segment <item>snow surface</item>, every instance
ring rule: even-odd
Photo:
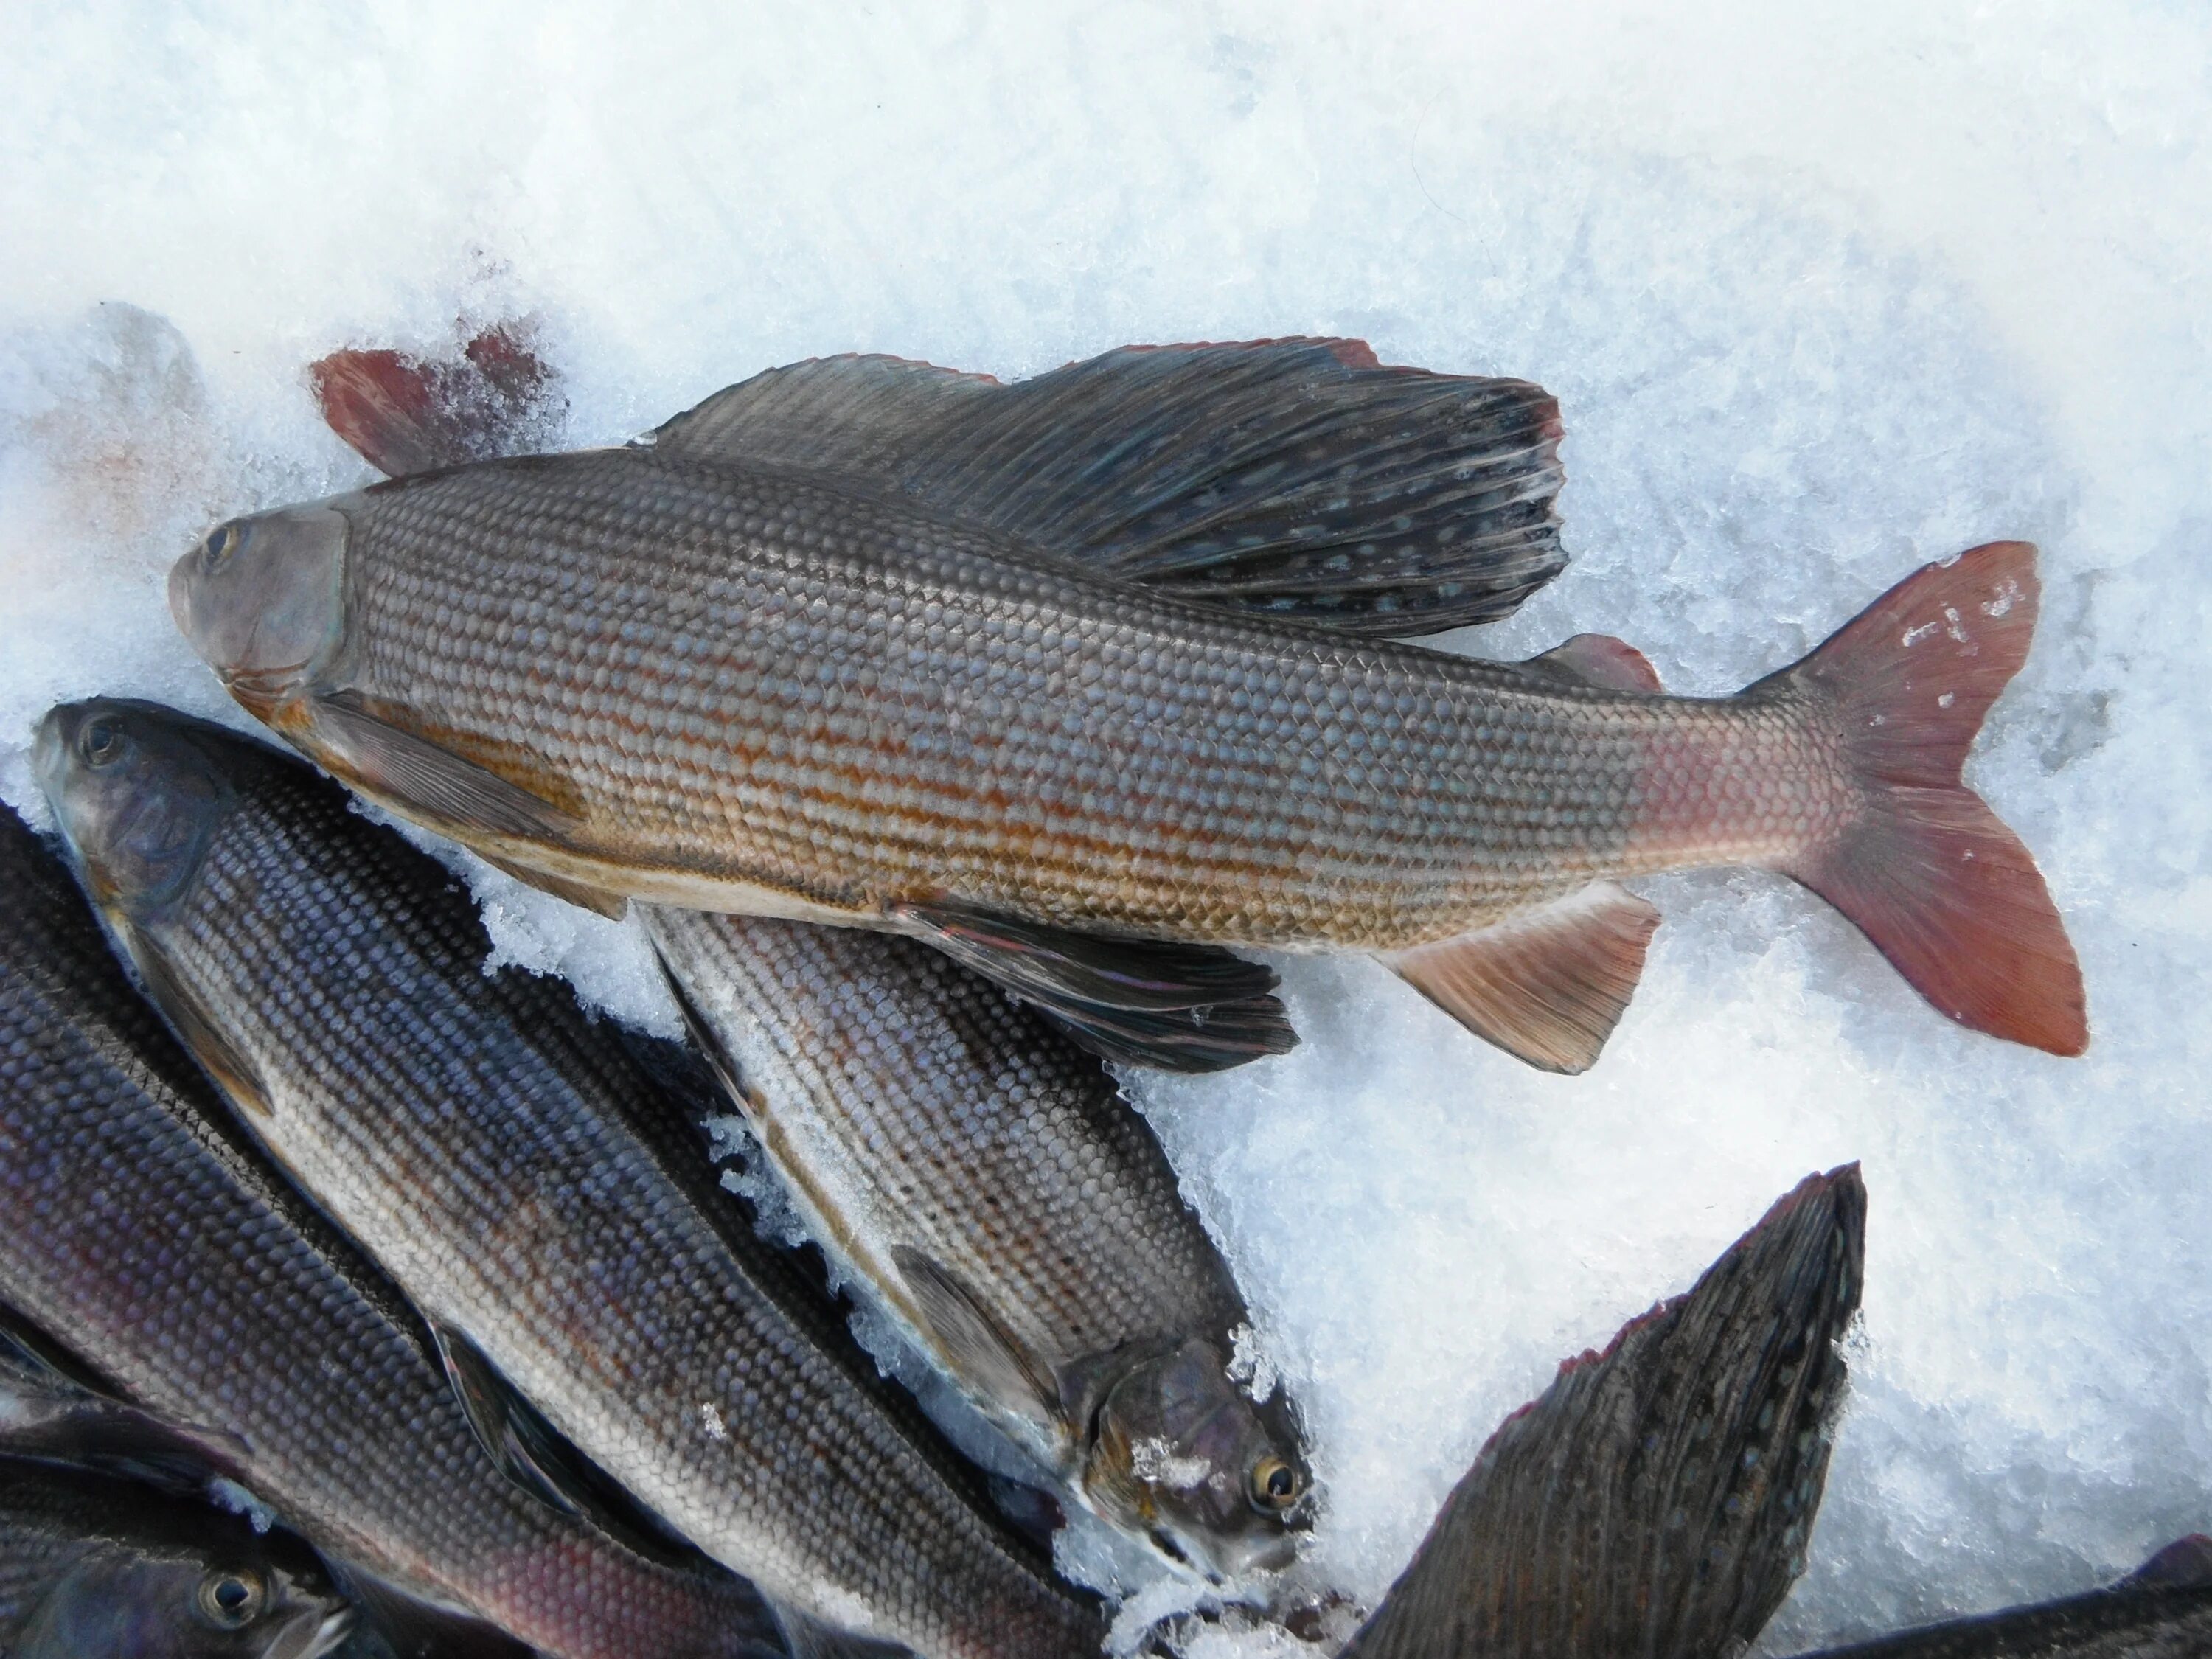
[[[2212,74],[2203,12],[2158,4],[1845,3],[1351,8],[1267,5],[588,7],[532,3],[313,9],[162,3],[16,9],[0,87],[0,795],[24,803],[30,723],[57,697],[131,692],[224,714],[215,684],[171,631],[161,594],[167,563],[217,517],[356,484],[365,471],[317,421],[303,368],[348,343],[447,349],[477,323],[527,313],[569,386],[574,441],[617,440],[766,365],[861,349],[1018,376],[1126,342],[1354,333],[1390,361],[1536,377],[1565,402],[1571,570],[1518,620],[1469,646],[1518,655],[1583,629],[1625,635],[1680,690],[1721,692],[1795,657],[1917,562],[1997,536],[2043,544],[2046,615],[2031,664],[1996,712],[1970,775],[2037,851],[2086,962],[2095,1046],[2067,1063],[1954,1031],[1814,900],[1767,878],[1716,873],[1648,884],[1667,915],[1641,994],[1595,1073],[1569,1081],[1519,1068],[1364,963],[1298,963],[1288,980],[1305,1048],[1220,1079],[1146,1083],[1143,1099],[1253,1301],[1261,1350],[1304,1401],[1328,1505],[1314,1569],[1363,1597],[1384,1589],[1483,1437],[1573,1352],[1694,1274],[1804,1171],[1862,1158],[1872,1197],[1865,1325],[1811,1570],[1767,1638],[1769,1650],[2087,1586],[2212,1519],[2212,1042],[2206,672],[2212,523]],[[635,934],[489,880],[500,947],[632,1017],[667,1021]],[[1297,1645],[1218,1635],[1208,1651]]]

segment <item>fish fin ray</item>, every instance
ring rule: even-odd
[[[1571,684],[1632,693],[1659,694],[1664,690],[1656,670],[1642,653],[1613,635],[1589,633],[1577,635],[1520,665],[1524,670]]]
[[[961,519],[1008,532],[1098,573],[1228,609],[1314,623],[1366,637],[1426,634],[1504,617],[1565,567],[1554,501],[1563,481],[1557,401],[1528,382],[1382,366],[1364,343],[1337,338],[1121,348],[1013,385],[881,356],[830,357],[769,370],[713,397],[653,434],[654,448],[684,458],[794,467],[902,492]]]
[[[496,869],[529,887],[611,920],[620,921],[627,915],[629,902],[627,896],[555,876],[509,860],[477,850],[477,855]]]
[[[568,406],[546,367],[530,348],[523,326],[505,323],[481,332],[468,343],[457,359],[427,360],[386,349],[346,349],[320,359],[308,369],[309,382],[326,422],[340,438],[386,476],[401,477],[527,452],[547,445]]]
[[[1212,946],[1115,939],[1057,928],[952,903],[906,903],[892,907],[889,915],[919,938],[1050,1016],[1076,1040],[1110,1058],[1172,1071],[1217,1071],[1291,1048],[1297,1040],[1274,990],[1279,980],[1273,969]]]
[[[313,700],[313,726],[333,757],[372,792],[408,802],[432,818],[462,829],[554,841],[575,825],[573,815],[526,789],[368,712],[351,692],[339,691]]]
[[[158,945],[125,918],[115,917],[112,924],[150,1000],[165,1017],[183,1045],[231,1105],[247,1119],[270,1116],[271,1103],[258,1071],[162,954]]]
[[[1691,1291],[1628,1322],[1605,1349],[1565,1361],[1549,1389],[1502,1422],[1446,1501],[1409,1565],[1343,1652],[1343,1659],[1422,1659],[1443,1652],[1733,1653],[1753,1640],[1802,1570],[1848,1374],[1838,1346],[1860,1304],[1866,1194],[1856,1164],[1802,1182],[1705,1272]]]
[[[932,1334],[946,1350],[955,1373],[977,1385],[1011,1411],[1051,1423],[1059,1420],[1058,1389],[1048,1370],[1005,1326],[957,1273],[917,1248],[898,1243],[889,1252]]]
[[[1987,712],[2027,657],[2040,597],[2031,544],[1988,543],[1946,564],[1929,565],[1897,585],[1805,659],[1743,693],[1798,700],[1833,713],[1843,756],[1864,802],[1856,822],[1833,839],[1777,862],[1777,867],[1840,909],[1934,1006],[1964,1026],[2064,1056],[2081,1054],[2089,1038],[2080,963],[2030,852],[1961,779],[1962,764]]]
[[[702,1559],[696,1549],[606,1474],[512,1386],[465,1334],[441,1321],[428,1320],[431,1335],[450,1385],[483,1450],[514,1486],[553,1510],[587,1521],[639,1553],[663,1563],[688,1564]]]
[[[1610,882],[1601,882],[1481,931],[1382,955],[1383,963],[1471,1030],[1531,1065],[1557,1073],[1578,1073],[1592,1066],[1633,994],[1660,913],[1649,902]]]

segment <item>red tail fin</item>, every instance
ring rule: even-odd
[[[2040,593],[2031,544],[2003,541],[1975,548],[1949,563],[1928,566],[1892,589],[1803,661],[1763,684],[1826,703],[1840,726],[1844,757],[1867,799],[1853,828],[1784,867],[1850,919],[1936,1007],[1968,1027],[2065,1056],[2083,1052],[2088,1036],[2079,963],[2030,854],[1960,778],[1964,760],[1986,712],[2026,659]]]

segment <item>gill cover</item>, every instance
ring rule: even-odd
[[[335,654],[343,633],[343,583],[349,522],[334,503],[326,501],[234,520],[220,526],[172,568],[169,583],[170,606],[179,630],[241,702],[258,714],[313,678]]]

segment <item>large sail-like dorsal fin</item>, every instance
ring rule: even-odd
[[[653,447],[676,458],[798,468],[877,491],[902,492],[962,520],[1006,532],[1103,574],[1241,611],[1316,622],[1366,636],[1423,635],[1505,616],[1565,566],[1553,501],[1563,481],[1557,401],[1529,382],[1382,366],[1362,341],[1287,338],[1239,343],[1127,347],[1013,385],[882,356],[828,357],[770,370],[717,394],[654,432]]]

